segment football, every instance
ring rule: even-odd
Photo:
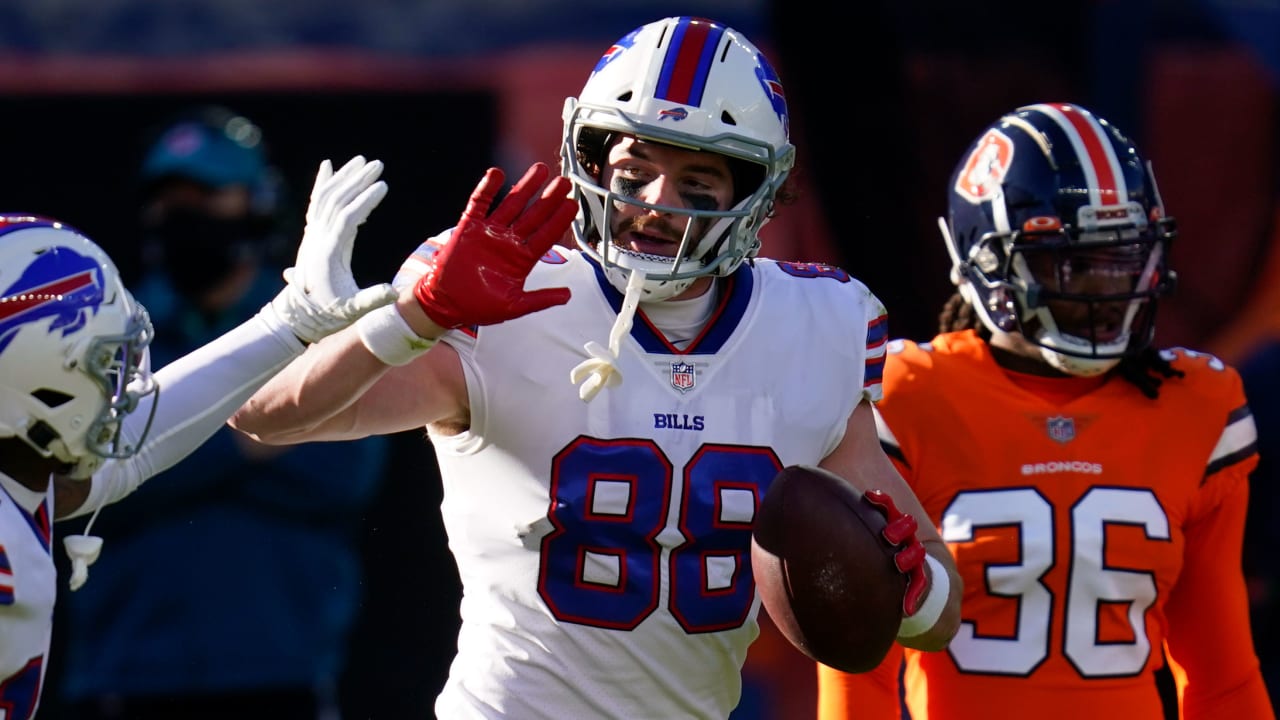
[[[858,673],[872,670],[885,658],[899,631],[907,579],[893,564],[894,549],[880,534],[887,522],[882,514],[839,476],[815,466],[788,466],[779,473],[767,491],[756,514],[751,557],[753,573],[766,612],[789,641],[803,653],[821,663],[845,672]]]

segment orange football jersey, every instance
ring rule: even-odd
[[[1212,356],[1179,349],[1167,356],[1184,375],[1165,380],[1155,401],[1119,377],[1047,379],[1009,373],[997,365],[986,344],[972,331],[939,335],[930,343],[894,342],[884,370],[884,398],[878,406],[882,444],[915,491],[953,553],[964,582],[961,629],[946,650],[929,654],[897,647],[879,670],[860,676],[819,668],[820,717],[897,718],[898,666],[905,654],[906,701],[914,720],[999,720],[1003,718],[1162,720],[1163,714],[1153,675],[1167,651],[1174,662],[1185,720],[1208,718],[1274,719],[1252,644],[1240,558],[1250,472],[1257,462],[1255,430],[1237,373]]]

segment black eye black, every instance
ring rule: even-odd
[[[617,177],[614,182],[614,188],[615,192],[625,197],[636,198],[646,183],[639,180]]]
[[[690,193],[682,192],[681,196],[693,209],[701,211],[713,211],[718,209],[718,204],[715,198],[710,195],[698,193]]]

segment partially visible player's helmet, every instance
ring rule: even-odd
[[[939,221],[953,262],[952,278],[991,332],[1019,332],[1039,346],[1046,361],[1063,372],[1084,376],[1106,372],[1124,357],[1142,351],[1153,340],[1157,298],[1172,289],[1175,275],[1167,266],[1169,244],[1176,235],[1176,225],[1165,213],[1150,167],[1139,156],[1134,144],[1112,125],[1083,108],[1073,104],[1037,104],[1019,108],[987,128],[967,150],[951,177],[948,222]]]
[[[150,374],[147,348],[154,332],[146,312],[124,288],[115,265],[101,248],[78,232],[56,221],[32,216],[0,215],[0,437],[19,437],[42,455],[68,463],[71,477],[88,478],[106,458],[124,458],[136,453],[150,423],[128,444],[121,437],[122,420],[157,388]]]
[[[614,43],[597,63],[578,98],[567,98],[564,111],[564,134],[561,154],[563,174],[572,180],[581,209],[573,227],[578,246],[601,263],[614,286],[624,291],[632,269],[646,272],[643,297],[649,300],[668,298],[686,289],[699,275],[725,276],[759,251],[758,232],[772,213],[775,194],[794,163],[794,148],[788,138],[788,113],[779,78],[763,54],[739,32],[707,19],[674,16],[642,26]],[[729,157],[735,184],[734,206],[729,211],[706,211],[649,205],[601,186],[599,173],[607,150],[619,135],[631,135],[688,149],[719,153]],[[672,258],[636,253],[613,244],[609,222],[620,203],[691,217],[715,219],[702,237],[685,236],[678,257]]]

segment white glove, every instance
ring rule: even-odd
[[[355,156],[335,173],[328,158],[322,162],[316,177],[306,215],[306,225],[294,265],[283,272],[288,286],[271,301],[272,308],[301,340],[311,343],[346,327],[369,311],[395,301],[398,293],[388,282],[360,289],[352,275],[350,263],[357,230],[386,194],[388,185],[378,179],[383,169],[381,161],[366,162],[363,156]]]

